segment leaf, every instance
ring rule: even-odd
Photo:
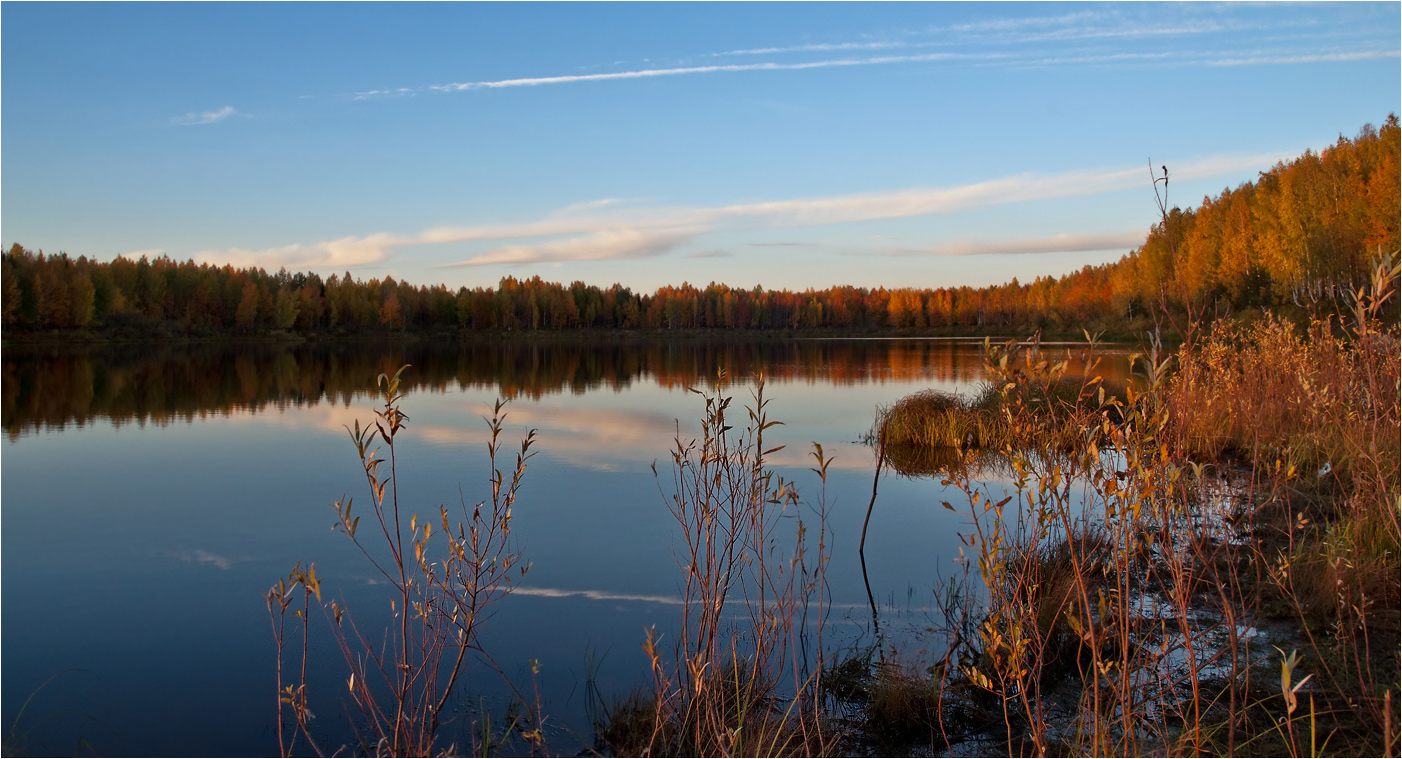
[[[989,678],[976,668],[970,666],[966,672],[971,681],[976,685],[990,691],[995,691],[994,685]]]

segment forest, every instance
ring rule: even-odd
[[[117,339],[375,333],[483,333],[578,330],[832,331],[936,334],[1013,333],[1079,334],[1083,328],[1122,334],[1154,326],[1153,318],[1188,312],[1219,316],[1261,307],[1303,307],[1365,278],[1372,258],[1399,249],[1399,123],[1394,113],[1378,128],[1366,124],[1355,136],[1261,172],[1257,180],[1203,199],[1196,209],[1173,208],[1148,233],[1144,244],[1115,263],[1085,268],[1063,276],[984,287],[874,289],[846,286],[804,291],[744,289],[721,284],[665,286],[652,293],[637,293],[617,283],[609,287],[504,277],[494,289],[415,285],[391,278],[361,280],[348,273],[329,276],[176,261],[168,257],[101,260],[32,251],[15,242],[2,258],[3,324],[6,338]]]

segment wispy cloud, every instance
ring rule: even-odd
[[[820,43],[775,47],[771,47],[733,50],[709,54],[709,57],[785,54],[799,52],[834,52],[860,50],[872,50],[911,47],[911,42],[891,40],[887,41],[833,43]]]
[[[846,58],[790,63],[773,62],[643,69],[609,73],[555,76],[454,83],[442,85],[433,85],[429,89],[448,92],[590,82],[729,72],[806,70],[813,69],[969,59],[987,60],[1006,57],[999,53],[978,54],[930,53],[926,54],[856,58]]]
[[[1371,60],[1402,57],[1402,51],[1378,51],[1371,51],[1302,55],[1271,55],[1267,54],[1241,57],[1225,58],[1208,61],[1206,65],[1217,66],[1283,65],[1326,62],[1343,62],[1363,60]]]
[[[817,226],[950,213],[993,205],[1089,195],[1147,185],[1148,167],[1138,167],[1089,169],[1052,173],[1029,173],[958,186],[781,200],[711,207],[633,207],[612,199],[567,207],[538,220],[517,224],[433,228],[416,235],[377,234],[253,251],[239,248],[196,254],[201,260],[245,266],[319,268],[346,268],[384,261],[395,247],[497,241],[505,243],[444,267],[643,258],[667,254],[710,232]],[[1244,156],[1226,154],[1173,165],[1172,178],[1181,181],[1262,168],[1295,155],[1295,152]],[[756,243],[763,247],[790,243]]]
[[[641,258],[664,254],[706,230],[682,226],[658,229],[649,228],[645,225],[631,226],[620,225],[607,227],[582,236],[533,245],[516,245],[500,247],[473,259],[472,264],[528,263],[558,261],[574,261]]]
[[[1067,53],[1062,51],[1020,50],[1018,51],[965,53],[945,52],[867,57],[851,57],[799,62],[766,62],[746,64],[664,67],[595,74],[581,74],[489,80],[432,85],[422,89],[447,93],[470,91],[711,74],[733,72],[794,71],[938,62],[984,66],[993,65],[1008,67],[1041,67],[1130,62],[1139,61],[1180,66],[1275,65],[1317,62],[1338,62],[1397,57],[1399,51],[1375,51],[1356,53],[1320,53],[1316,52],[1267,54],[1243,59],[1228,51],[1180,51]],[[352,97],[359,99],[412,94],[414,88],[399,88],[395,90],[375,90],[353,93]],[[1142,32],[1122,32],[1129,37],[1148,33]],[[1108,30],[1100,36],[1113,36]]]
[[[1010,17],[986,19],[947,26],[930,28],[925,32],[996,32],[1017,31],[1029,28],[1039,28],[1049,26],[1083,26],[1093,21],[1106,19],[1106,14],[1092,11],[1084,11],[1056,16]]]
[[[226,106],[220,109],[212,111],[196,112],[187,113],[171,120],[176,124],[186,126],[202,125],[220,122],[236,115],[242,116],[247,115],[241,113],[231,106]]]
[[[422,91],[452,92],[742,72],[787,71],[926,63],[1010,67],[1080,65],[1139,61],[1176,66],[1278,65],[1301,63],[1362,60],[1399,55],[1396,51],[1358,53],[1320,48],[1337,39],[1341,23],[1319,16],[1224,12],[1212,5],[1166,14],[1101,8],[1046,16],[986,18],[959,24],[889,31],[849,39],[747,47],[674,59],[674,65],[654,65],[644,57],[642,66],[623,71],[535,76],[459,82],[417,87],[375,88],[349,94],[357,99],[410,95]],[[1244,57],[1218,46],[1225,40],[1255,39],[1258,43],[1281,31],[1291,31],[1293,39],[1285,49]],[[763,56],[771,61],[688,65],[690,61]],[[1172,50],[1143,50],[1146,41],[1175,45]],[[1068,50],[1067,45],[1075,42],[1094,49]],[[814,59],[812,54],[854,54]],[[938,52],[914,52],[938,47]],[[576,70],[596,67],[582,64]],[[888,55],[861,55],[880,52]]]
[[[799,54],[804,53],[902,49],[973,43],[992,44],[1024,44],[1028,42],[1183,36],[1263,28],[1259,25],[1208,19],[1185,23],[1132,22],[1116,14],[1091,11],[1051,16],[998,18],[945,26],[938,26],[902,32],[890,39],[847,42],[814,43],[741,49],[712,53],[708,57]]]
[[[1047,237],[997,240],[969,240],[953,241],[919,249],[895,249],[888,252],[892,255],[960,256],[998,254],[1030,254],[1113,250],[1134,248],[1144,243],[1145,233],[1141,230],[1130,230],[1116,233],[1102,234],[1061,234]]]
[[[356,267],[385,260],[394,246],[418,242],[417,238],[396,236],[387,234],[375,234],[359,238],[351,236],[329,241],[306,244],[296,244],[260,250],[233,248],[223,251],[202,251],[195,254],[197,260],[213,263],[260,267],[283,266],[312,269],[332,269]]]
[[[802,227],[948,213],[989,205],[1087,195],[1139,186],[1146,182],[1147,167],[1116,169],[1082,170],[1049,174],[1027,174],[948,188],[917,188],[895,192],[786,200],[705,208],[688,208],[629,211],[629,216],[549,220],[512,230],[524,237],[551,234],[576,234],[568,239],[501,247],[450,265],[455,266],[601,258],[623,258],[659,255],[718,228]],[[1175,166],[1172,177],[1185,180],[1271,165],[1288,154],[1213,157]],[[508,232],[504,228],[479,227],[437,232],[440,242],[490,238],[490,234]]]
[[[353,97],[357,99],[363,99],[381,96],[411,96],[415,94],[415,89],[407,87],[400,87],[392,89],[380,89],[354,93]]]

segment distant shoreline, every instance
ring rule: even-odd
[[[281,331],[256,334],[182,334],[172,331],[155,335],[113,334],[102,330],[40,331],[7,330],[0,337],[0,348],[22,347],[217,344],[260,344],[264,345],[321,343],[334,344],[350,342],[391,343],[451,342],[458,343],[532,342],[545,343],[575,342],[589,344],[670,341],[770,341],[848,339],[891,340],[928,340],[946,342],[1028,340],[1036,334],[1020,334],[1012,331],[851,329],[831,328],[807,329],[579,329],[506,330],[431,330],[408,332],[302,331]],[[1047,343],[1085,343],[1083,332],[1041,332],[1040,338]],[[1141,342],[1143,334],[1107,333],[1098,336],[1098,342],[1132,344]]]

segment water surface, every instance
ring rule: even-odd
[[[674,440],[697,435],[703,400],[687,389],[723,383],[738,405],[751,404],[758,376],[765,378],[769,418],[784,421],[769,437],[785,447],[771,461],[814,504],[820,494],[809,451],[815,441],[833,458],[827,490],[833,556],[828,577],[833,609],[827,640],[854,647],[870,640],[871,616],[856,547],[872,486],[874,453],[859,442],[879,407],[920,389],[967,390],[983,376],[979,345],[904,339],[570,344],[135,347],[91,349],[6,349],[3,358],[3,721],[13,747],[28,753],[251,755],[275,754],[274,647],[262,593],[298,561],[314,562],[327,588],[370,624],[387,612],[385,587],[344,537],[332,532],[332,502],[343,495],[366,499],[364,478],[344,427],[374,417],[373,378],[406,364],[408,428],[398,443],[401,501],[419,515],[487,497],[486,416],[497,398],[510,398],[505,435],[511,445],[532,427],[539,434],[512,529],[531,571],[483,629],[485,645],[508,676],[529,685],[529,661],[538,661],[541,694],[553,724],[551,751],[573,756],[589,740],[584,697],[585,662],[593,656],[599,690],[616,697],[646,682],[645,630],[673,635],[679,617],[675,526],[664,501]],[[938,506],[947,496],[936,479],[884,475],[868,538],[867,568],[886,631],[912,650],[921,646],[933,589],[954,567],[963,518]],[[312,673],[324,705],[317,720],[331,749],[345,738],[344,668],[324,639]],[[477,667],[464,690],[464,702],[505,707],[500,677]],[[1124,380],[1121,355],[1101,373]]]

